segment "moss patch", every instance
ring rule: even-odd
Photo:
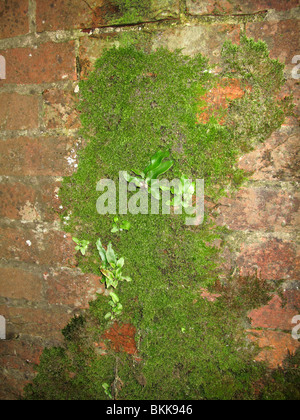
[[[247,295],[259,300],[259,284],[247,281],[247,292],[238,289],[243,304],[239,306],[239,299],[220,298],[214,303],[201,298],[201,288],[215,285],[219,275],[220,252],[226,231],[215,226],[209,214],[202,225],[195,227],[185,226],[185,215],[119,215],[120,223],[125,220],[131,223],[131,230],[112,234],[113,215],[100,216],[95,209],[99,194],[96,190],[98,181],[107,178],[118,182],[120,170],[143,169],[149,162],[149,158],[159,150],[169,150],[174,164],[167,174],[168,179],[178,178],[183,174],[192,179],[204,179],[206,199],[216,202],[220,196],[239,186],[245,178],[245,174],[238,170],[236,163],[239,156],[280,126],[289,109],[285,102],[277,102],[276,96],[283,82],[283,66],[269,58],[265,44],[242,38],[240,47],[226,43],[223,50],[224,74],[217,76],[212,74],[207,60],[201,54],[193,58],[163,49],[151,53],[131,47],[109,49],[98,61],[88,80],[81,83],[82,134],[88,141],[85,148],[80,151],[78,171],[71,177],[65,178],[60,194],[65,211],[62,217],[64,229],[82,240],[90,241],[90,245],[85,255],[78,255],[79,265],[83,271],[101,275],[99,255],[95,245],[98,238],[106,245],[111,241],[118,257],[125,257],[124,274],[133,277],[133,282],[119,284],[118,292],[124,311],[118,318],[119,324],[131,323],[135,328],[138,357],[115,351],[109,342],[104,343],[106,356],[99,354],[99,347],[95,346],[110,325],[104,316],[110,309],[108,296],[99,296],[82,318],[76,319],[65,329],[65,348],[45,351],[38,376],[27,392],[27,398],[76,399],[109,399],[102,383],[109,384],[113,397],[121,399],[253,399],[257,397],[256,383],[266,373],[262,365],[253,363],[255,349],[246,342],[241,312]],[[224,124],[213,117],[205,124],[197,122],[201,102],[206,92],[217,84],[223,76],[238,78],[244,83],[245,97],[233,101],[222,117],[226,116]],[[55,356],[59,362],[55,365],[50,359]],[[253,307],[253,302],[247,302],[247,308]],[[48,363],[52,368],[47,375]],[[47,385],[47,376],[51,384]]]

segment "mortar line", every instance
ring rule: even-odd
[[[36,22],[36,8],[37,10],[36,0],[29,0],[28,12],[29,24],[29,29],[30,33],[32,33],[36,34],[37,25]]]

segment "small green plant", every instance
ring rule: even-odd
[[[150,188],[154,186],[153,181],[158,179],[158,177],[166,172],[173,166],[174,162],[173,160],[164,161],[169,155],[169,151],[159,151],[150,158],[150,164],[143,170],[145,171],[132,170],[137,176],[133,176],[126,174],[125,177],[126,181],[130,183],[134,183],[137,187],[141,188],[145,188],[149,193],[154,195],[155,198],[157,198],[157,192],[154,188]]]
[[[125,262],[124,258],[117,259],[117,256],[112,248],[112,243],[108,243],[107,250],[103,247],[100,239],[99,238],[96,244],[100,256],[102,260],[102,264],[101,271],[104,276],[106,280],[106,285],[108,289],[112,286],[115,290],[119,283],[125,281],[130,282],[132,281],[131,277],[123,276],[122,271]]]
[[[111,394],[109,385],[107,383],[103,383],[102,386],[106,395],[111,399],[113,399],[112,394]]]
[[[114,218],[114,220],[113,227],[111,231],[113,233],[115,233],[125,231],[129,231],[131,227],[131,223],[127,221],[122,221],[120,224],[119,219],[116,215]]]
[[[88,247],[90,243],[89,241],[85,240],[80,240],[77,238],[73,237],[72,240],[78,245],[75,248],[75,250],[80,251],[83,256],[85,255]]]
[[[190,180],[184,175],[182,175],[179,182],[175,186],[170,188],[171,193],[174,195],[174,198],[166,203],[167,205],[171,205],[175,207],[178,206],[182,206],[185,208],[191,206],[193,194],[195,193],[196,189],[195,183]],[[163,187],[165,190],[167,189]]]
[[[120,302],[120,300],[117,294],[116,293],[111,291],[110,294],[111,300],[108,304],[112,307],[112,311],[107,313],[105,316],[105,319],[108,320],[110,319],[111,320],[115,319],[115,317],[121,314],[123,309],[123,305]]]

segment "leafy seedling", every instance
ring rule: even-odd
[[[123,276],[122,271],[125,262],[124,258],[118,259],[112,247],[111,243],[108,244],[107,249],[103,247],[100,239],[99,238],[96,244],[100,256],[102,261],[101,271],[105,278],[106,286],[108,288],[112,287],[116,289],[119,283],[125,281],[130,282],[133,280],[127,276]]]
[[[180,179],[180,180],[175,187],[171,187],[170,190],[174,197],[173,199],[167,202],[166,201],[166,205],[170,205],[175,207],[180,206],[184,208],[190,207],[191,206],[193,194],[195,193],[196,188],[195,183],[190,180],[184,175],[182,175]]]
[[[90,243],[89,241],[85,240],[80,240],[77,238],[73,237],[72,240],[78,245],[75,248],[75,250],[80,251],[83,256],[85,255],[88,247]]]
[[[150,164],[142,172],[137,170],[131,170],[138,176],[132,176],[126,173],[124,176],[127,182],[135,184],[138,188],[144,188],[151,194],[155,194],[151,189],[151,185],[153,180],[157,180],[159,176],[160,176],[169,170],[173,165],[175,161],[169,160],[163,160],[169,156],[169,151],[159,151],[150,158]],[[157,197],[154,195],[156,199]]]
[[[109,311],[105,316],[105,317],[106,320],[110,319],[111,320],[115,319],[115,317],[121,314],[123,309],[123,307],[119,300],[119,299],[118,295],[114,292],[110,292],[111,301],[109,303],[112,309],[110,313]]]
[[[111,230],[112,233],[115,233],[125,231],[130,231],[128,230],[132,227],[131,226],[130,222],[126,221],[121,221],[123,222],[119,223],[119,218],[116,216],[114,219],[113,227]]]
[[[111,394],[109,385],[107,383],[103,383],[102,386],[106,395],[111,399],[113,399],[112,394]]]

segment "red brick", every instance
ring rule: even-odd
[[[38,32],[59,30],[60,29],[71,29],[90,28],[104,25],[108,22],[107,15],[108,12],[112,12],[116,10],[109,6],[109,1],[98,0],[98,1],[93,0],[86,2],[79,0],[37,0],[37,28]]]
[[[241,29],[240,25],[232,24],[222,24],[218,23],[207,25],[199,23],[197,25],[173,27],[169,28],[162,32],[157,32],[152,38],[154,50],[155,49],[163,47],[173,51],[177,49],[182,49],[183,54],[194,56],[196,54],[200,53],[209,58],[210,63],[213,64],[219,65],[222,47],[226,40],[231,40],[233,43],[238,44],[240,40]]]
[[[21,219],[29,221],[36,220],[40,219],[40,215],[35,206],[37,197],[37,193],[35,189],[29,186],[19,183],[6,184],[0,184],[0,217],[6,217],[12,219]]]
[[[241,87],[239,80],[231,80],[224,78],[219,84],[204,95],[200,100],[205,101],[206,105],[204,107],[200,107],[200,112],[198,116],[198,122],[204,124],[208,123],[211,117],[213,116],[219,120],[220,124],[224,123],[224,111],[228,108],[230,101],[240,98],[244,97],[245,91]]]
[[[70,320],[71,316],[64,312],[48,308],[47,310],[30,307],[26,308],[22,307],[16,307],[0,306],[0,313],[7,319],[7,331],[9,335],[26,335],[62,340],[61,330],[67,325]]]
[[[29,33],[28,3],[28,0],[14,0],[6,1],[2,0],[0,3],[0,39],[18,36]]]
[[[43,211],[43,220],[48,221],[53,221],[58,219],[60,214],[62,210],[60,207],[61,206],[61,202],[58,195],[61,184],[59,181],[54,181],[52,182],[46,182],[42,183],[40,191],[41,195],[41,200]]]
[[[42,280],[41,276],[33,273],[16,268],[2,267],[0,275],[0,284],[1,296],[6,298],[21,299],[25,299],[29,301],[40,301],[42,298]]]
[[[89,307],[89,302],[95,300],[98,294],[104,293],[105,287],[101,281],[101,277],[95,275],[74,273],[70,272],[61,272],[50,273],[45,272],[44,277],[47,288],[47,299],[49,303],[54,304],[68,305],[75,307],[86,309]]]
[[[299,42],[300,20],[283,20],[281,21],[260,22],[252,23],[247,23],[246,28],[246,35],[255,39],[256,40],[262,40],[266,42],[270,51],[270,57],[286,64],[286,73],[290,79],[292,70],[295,66],[292,62],[293,57],[299,54]]]
[[[133,355],[137,355],[137,350],[136,343],[135,339],[136,331],[135,327],[129,324],[125,324],[119,325],[116,321],[111,328],[104,333],[102,339],[109,341],[112,349],[117,352],[124,352]],[[101,347],[102,342],[99,346]]]
[[[58,43],[48,42],[36,48],[19,48],[0,51],[0,55],[4,56],[6,60],[6,79],[0,81],[0,86],[7,83],[14,84],[35,84],[56,82],[66,80],[77,80],[76,69],[75,44],[74,40],[66,43]]]
[[[80,46],[79,53],[81,73],[81,79],[85,79],[93,69],[95,63],[97,59],[101,56],[105,49],[110,48],[114,45],[114,41],[118,39],[118,32],[113,32],[106,34],[100,34],[98,38],[84,37],[80,38]]]
[[[43,351],[43,347],[35,342],[30,343],[20,339],[18,340],[9,340],[1,342],[0,349],[0,358],[3,366],[7,369],[18,369],[19,372],[33,372],[34,366],[39,363],[40,357]]]
[[[258,328],[279,329],[287,331],[291,331],[294,327],[292,320],[294,316],[298,315],[299,311],[300,303],[300,291],[294,291],[295,296],[294,303],[297,298],[298,302],[298,310],[295,306],[295,302],[292,306],[288,301],[286,305],[284,305],[283,301],[277,294],[272,298],[268,304],[258,309],[252,310],[248,315],[251,321],[251,328]]]
[[[19,137],[19,138],[5,140],[0,142],[0,175],[29,176],[59,176],[70,175],[75,170],[75,160],[67,161],[71,156],[75,156],[73,147],[74,139],[64,137],[38,138]]]
[[[52,266],[74,264],[75,246],[70,236],[64,237],[66,236],[63,232],[55,231],[49,231],[37,232],[27,229],[16,229],[9,227],[4,228],[0,228],[0,243],[1,255],[3,259],[14,261],[19,261],[41,265]]]
[[[188,12],[192,15],[218,14],[249,14],[267,10],[272,9],[281,11],[285,10],[289,10],[298,6],[299,6],[299,0],[245,0],[241,1],[235,0],[187,0],[187,8]]]
[[[282,189],[275,189],[268,187],[253,187],[240,189],[233,198],[223,198],[219,201],[221,205],[218,209],[219,215],[217,219],[218,224],[227,226],[232,230],[248,231],[249,230],[259,230],[268,232],[273,231],[289,231],[293,232],[298,224],[299,198],[296,193],[289,192]]]
[[[76,129],[81,126],[78,113],[76,110],[76,106],[78,102],[78,98],[74,92],[69,92],[56,89],[52,89],[43,92],[44,107],[44,111],[43,120],[44,124],[47,129],[54,129],[59,128]]]
[[[121,16],[119,8],[109,0],[89,0],[89,2],[77,0],[37,0],[37,28],[38,32],[49,31],[54,31],[60,29],[76,29],[95,28],[108,25]],[[165,19],[171,17],[177,17],[179,14],[179,0],[160,0],[160,2],[150,2],[151,9],[144,18],[146,21],[151,20],[156,20]],[[127,23],[135,23],[142,19],[128,19]]]
[[[297,253],[296,245],[293,243],[287,242],[280,239],[270,239],[262,238],[259,243],[247,244],[242,244],[241,251],[237,259],[237,265],[240,270],[241,276],[254,275],[258,275],[258,277],[267,280],[285,280],[283,279],[295,280],[299,278],[299,260]]]
[[[0,108],[0,130],[11,130],[34,129],[38,127],[38,97],[34,96],[20,95],[16,93],[2,93],[0,96],[0,102],[2,105]]]
[[[262,349],[256,358],[257,361],[262,361],[268,364],[269,368],[275,369],[279,366],[282,366],[284,361],[289,353],[293,355],[300,346],[300,344],[297,340],[293,339],[290,333],[286,333],[278,331],[266,330],[248,330],[250,340],[256,342]]]
[[[295,128],[287,131],[281,130],[274,133],[272,135],[264,144],[259,146],[253,151],[247,154],[240,159],[239,166],[242,169],[249,172],[253,172],[251,179],[260,181],[265,180],[269,181],[273,180],[288,181],[295,181],[299,176],[299,159],[298,155],[299,143],[299,128]]]

